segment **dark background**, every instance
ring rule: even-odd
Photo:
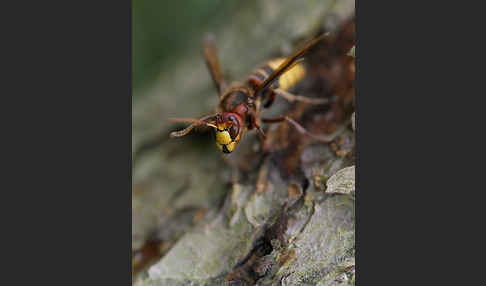
[[[84,4],[42,2],[5,7],[6,21],[3,44],[5,59],[3,66],[10,71],[5,77],[4,115],[23,119],[16,123],[8,123],[2,141],[6,146],[3,198],[5,257],[8,268],[4,280],[32,284],[47,281],[51,283],[87,285],[95,283],[129,285],[131,264],[131,160],[129,156],[131,144],[131,42],[132,1],[110,3]],[[357,149],[357,255],[358,282],[363,285],[394,285],[439,284],[467,285],[482,281],[484,246],[480,231],[483,225],[482,172],[483,142],[477,133],[482,130],[482,104],[475,104],[483,91],[480,67],[482,46],[477,40],[482,39],[481,10],[452,3],[427,3],[357,2]],[[451,135],[451,130],[462,130],[471,136],[457,138]]]

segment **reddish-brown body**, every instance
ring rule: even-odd
[[[171,133],[171,136],[176,137],[184,136],[195,127],[201,125],[209,126],[215,129],[216,146],[224,153],[231,153],[234,149],[246,130],[257,129],[261,139],[266,138],[260,126],[260,106],[263,97],[266,101],[264,107],[269,107],[278,93],[284,97],[286,89],[292,86],[304,76],[304,69],[298,60],[310,48],[323,39],[325,35],[321,35],[286,59],[281,58],[269,62],[253,72],[244,83],[235,83],[227,88],[220,70],[216,49],[211,40],[207,41],[204,47],[207,65],[220,95],[216,114],[197,119],[178,118],[172,121],[187,122],[193,122],[190,126],[183,130]],[[279,119],[271,119],[263,122],[274,123],[289,119],[283,117]],[[303,100],[302,97],[286,94],[294,100]]]

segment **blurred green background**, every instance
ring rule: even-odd
[[[164,67],[171,66],[178,60],[178,56],[182,55],[190,48],[195,46],[199,47],[201,43],[201,35],[207,32],[212,25],[231,21],[227,15],[231,15],[242,1],[206,0],[162,1],[158,0],[133,0],[132,5],[132,82],[134,99],[140,96],[141,92],[136,92],[151,84]]]

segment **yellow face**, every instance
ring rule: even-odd
[[[229,123],[224,122],[216,124],[217,128],[215,129],[216,137],[216,144],[219,150],[225,153],[231,153],[234,149],[239,141],[241,136],[237,126],[230,126]]]

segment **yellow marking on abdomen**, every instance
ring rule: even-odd
[[[285,90],[289,89],[302,79],[305,75],[305,66],[301,63],[297,63],[282,75],[280,77],[278,80],[279,88]],[[287,58],[277,58],[267,62],[267,65],[274,70],[278,68]]]

